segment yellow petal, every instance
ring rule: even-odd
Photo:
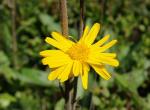
[[[61,74],[64,69],[65,66],[61,66],[63,67],[60,67],[56,69],[49,73],[48,78],[48,80],[54,80],[59,76],[57,75]]]
[[[100,40],[91,46],[101,46],[102,45],[109,39],[110,35],[107,35],[105,36]]]
[[[90,69],[88,64],[83,64],[83,73],[81,75],[82,84],[84,89],[87,89],[88,85],[88,73]]]
[[[71,61],[72,61],[68,55],[64,54],[58,55],[60,54],[58,54],[48,57],[42,59],[43,66],[44,65],[49,65],[51,69],[52,68],[55,68],[61,66],[62,66],[69,63]]]
[[[63,45],[57,41],[49,37],[46,37],[45,41],[51,45],[65,52],[67,51],[69,47],[68,47],[64,45]]]
[[[116,53],[99,53],[99,56],[102,56],[111,58],[115,58],[117,56]]]
[[[90,52],[88,57],[99,57],[99,56],[111,58],[115,58],[117,56],[116,53],[104,53],[106,52],[102,53],[101,50],[101,48],[96,46],[90,46]]]
[[[84,30],[83,34],[79,42],[83,41],[87,35],[89,31],[89,27],[87,25]]]
[[[58,42],[63,43],[68,46],[70,46],[68,48],[74,44],[74,42],[72,42],[72,41],[67,39],[59,33],[57,32],[52,32],[52,34],[51,34],[53,38],[57,40]]]
[[[100,29],[100,24],[99,23],[95,23],[88,34],[85,38],[85,40],[84,40],[87,45],[91,45],[94,41],[97,36],[98,33]]]
[[[94,64],[99,64],[97,65],[102,64],[107,64],[113,66],[119,66],[119,64],[118,60],[114,59],[116,56],[116,54],[114,53],[98,53],[98,50],[95,49],[95,53],[94,50],[90,51],[90,53],[87,60],[87,63]]]
[[[89,57],[94,57],[98,58],[99,56],[109,58],[113,59],[111,58],[116,58],[117,54],[116,56],[116,53],[101,53],[97,51],[94,52],[93,50],[92,53],[91,51]]]
[[[118,60],[109,58],[101,57],[100,60],[101,58],[100,62],[106,64],[116,67],[119,66],[119,61]]]
[[[79,76],[77,75],[82,74],[82,65],[79,61],[75,60],[74,59],[73,68],[73,72],[74,76]]]
[[[100,64],[100,62],[94,57],[89,57],[87,61],[87,63],[92,64]]]
[[[63,82],[67,80],[69,76],[69,74],[70,74],[72,69],[73,61],[71,62],[68,63],[70,64],[67,64],[65,68],[59,76],[58,79],[60,79],[60,82]]]
[[[93,64],[99,64],[97,65],[102,64],[106,64],[117,67],[118,65],[119,67],[119,61],[118,60],[107,57],[105,57],[99,56],[98,58],[92,57],[90,57],[87,61],[88,63]]]
[[[89,30],[89,26],[86,26],[83,33],[83,37],[82,35],[83,38],[88,34]]]
[[[41,51],[40,54],[41,56],[45,57],[59,55],[59,56],[65,53],[59,50],[43,50],[45,51]]]
[[[110,79],[112,77],[110,75],[104,67],[103,65],[91,65],[92,67],[100,76],[106,80]]]
[[[112,41],[108,43],[101,47],[99,47],[99,52],[103,52],[111,47],[118,42],[116,41],[118,40],[112,40]]]

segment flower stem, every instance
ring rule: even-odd
[[[17,60],[18,62],[17,57],[17,44],[16,31],[16,1],[14,0],[12,0],[12,12],[11,10],[12,16],[12,45],[13,59],[13,65],[15,69],[18,69],[18,64]]]
[[[84,0],[80,0],[80,21],[79,21],[80,23],[79,27],[80,25],[79,30],[79,37],[80,35],[79,40],[82,35],[84,27]],[[77,96],[76,98],[77,92],[78,79],[77,76],[74,80],[74,86],[73,84],[74,89],[73,100],[73,109],[71,110],[76,110],[77,108]]]
[[[64,35],[67,39],[68,37],[68,22],[67,7],[67,1],[65,0],[59,0],[60,6],[61,20],[61,25],[63,37]],[[71,80],[70,79],[66,81],[65,84],[65,95],[64,93],[65,99],[65,110],[72,110],[73,106],[72,105],[72,100],[73,96],[72,93],[73,95]]]
[[[77,104],[76,100],[77,90],[77,83],[78,79],[76,78],[72,79],[70,79],[65,82],[65,91],[64,95],[65,99],[65,110],[76,110],[76,106]],[[67,7],[67,1],[65,0],[59,0],[60,5],[61,19],[61,25],[63,37],[64,36],[68,38],[68,22]],[[84,26],[83,21],[84,6],[84,0],[80,0],[80,29],[79,31],[81,37],[82,35]],[[63,92],[62,88],[61,89]]]
[[[66,37],[68,38],[68,20],[67,7],[67,1],[65,0],[59,0],[60,6],[60,12],[61,20],[62,34]]]
[[[79,29],[80,37],[81,37],[83,32],[84,26],[84,0],[80,0],[80,31]]]

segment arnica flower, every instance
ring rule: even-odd
[[[88,84],[88,74],[90,70],[90,67],[92,67],[98,75],[107,80],[111,78],[110,74],[108,72],[105,67],[106,65],[110,65],[115,67],[119,65],[119,64],[118,60],[114,59],[116,58],[116,53],[107,53],[106,50],[113,46],[115,43],[116,45],[117,40],[113,40],[106,44],[103,44],[109,39],[110,35],[106,35],[100,40],[95,43],[94,42],[100,29],[100,24],[95,22],[90,31],[88,26],[85,27],[83,34],[81,38],[78,42],[74,42],[64,37],[64,36],[57,32],[52,32],[51,36],[54,38],[46,37],[45,41],[49,44],[53,46],[58,49],[45,50],[41,52],[40,51],[40,55],[44,57],[41,62],[45,65],[48,65],[51,70],[52,70],[49,75],[48,78],[49,80],[53,80],[57,79],[61,82],[63,82],[67,80],[72,77],[75,77],[80,76],[82,81],[83,88],[87,90]]]

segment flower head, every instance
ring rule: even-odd
[[[109,35],[105,35],[102,39],[95,43],[93,43],[95,40],[100,29],[100,24],[96,23],[95,22],[90,31],[88,26],[85,27],[85,29],[81,38],[78,42],[74,42],[68,39],[67,39],[59,33],[57,32],[52,32],[52,34],[51,34],[53,38],[47,37],[45,41],[56,48],[58,49],[47,50],[40,52],[40,55],[44,57],[41,62],[45,65],[48,65],[52,70],[48,77],[49,80],[53,80],[58,79],[62,82],[66,81],[69,78],[75,76],[75,77],[80,76],[81,76],[82,84],[84,89],[87,89],[88,83],[88,73],[90,69],[90,66],[94,69],[96,73],[100,75],[103,78],[107,80],[111,78],[110,74],[108,72],[105,67],[105,65],[118,66],[119,64],[118,60],[114,59],[116,58],[116,53],[106,53],[105,51],[114,45],[117,41],[118,40],[113,40],[106,44],[103,44],[109,39]]]

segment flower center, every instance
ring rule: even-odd
[[[72,46],[67,52],[69,55],[73,60],[86,61],[88,57],[89,51],[89,49],[86,45],[82,44],[76,44]]]

